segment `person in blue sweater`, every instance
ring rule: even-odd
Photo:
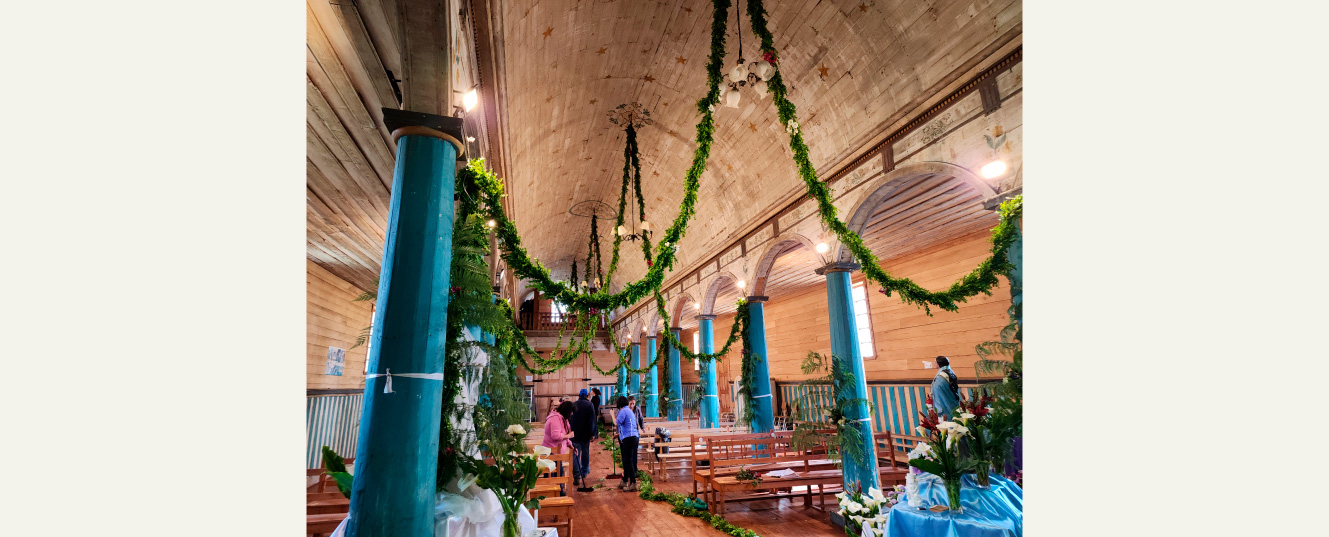
[[[633,492],[638,490],[637,479],[637,455],[639,440],[636,414],[629,404],[628,397],[620,396],[615,400],[619,409],[615,420],[618,436],[620,443],[623,468],[623,478],[618,488],[626,492]]]

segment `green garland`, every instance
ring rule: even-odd
[[[672,505],[671,512],[685,516],[699,518],[716,529],[734,537],[761,537],[756,532],[731,524],[722,516],[711,513],[703,507],[698,507],[693,499],[679,493],[661,493],[655,491],[649,474],[640,474],[639,479],[639,497],[645,500],[666,502]]]
[[[929,292],[908,278],[895,278],[881,268],[878,259],[866,246],[861,237],[838,219],[828,186],[818,179],[809,157],[809,150],[803,139],[796,117],[796,108],[787,98],[788,91],[783,82],[778,63],[771,61],[776,70],[768,83],[780,120],[790,135],[789,145],[800,176],[807,187],[808,195],[816,199],[819,212],[824,225],[833,231],[861,264],[865,277],[880,286],[884,294],[898,293],[903,302],[922,306],[927,314],[931,315],[930,307],[935,306],[947,311],[958,311],[957,302],[963,302],[981,292],[990,295],[992,288],[998,285],[997,275],[1007,273],[1013,266],[1006,260],[1006,250],[1014,240],[1014,223],[1021,217],[1022,205],[1019,200],[1009,200],[1000,207],[1001,221],[993,231],[991,257],[983,261],[978,267],[942,292]],[[759,39],[763,55],[773,60],[777,58],[772,35],[768,28],[762,0],[749,0],[747,7],[752,29]],[[723,0],[715,0],[717,11]]]
[[[734,323],[731,327],[731,331],[725,343],[720,350],[712,353],[696,353],[689,350],[679,341],[672,331],[666,330],[666,339],[672,343],[678,349],[679,353],[690,361],[701,360],[705,363],[713,360],[718,361],[727,354],[732,344],[739,339],[741,332],[746,329],[749,316],[746,307],[746,300],[741,298],[737,302],[737,311]],[[663,297],[657,292],[655,296],[658,313],[666,327],[671,324]]]
[[[740,336],[743,346],[741,350],[741,380],[738,394],[745,401],[743,413],[738,418],[739,423],[749,426],[755,417],[754,408],[754,396],[756,384],[756,362],[765,358],[751,351],[752,348],[748,322],[744,323]],[[745,304],[740,307],[746,310],[750,308],[751,304]]]
[[[458,175],[466,183],[476,185],[489,217],[497,222],[496,232],[503,251],[502,257],[515,275],[532,281],[534,287],[576,312],[609,311],[634,304],[650,293],[658,290],[663,282],[665,271],[673,268],[676,258],[677,245],[685,233],[688,223],[693,215],[701,176],[705,171],[715,131],[713,108],[719,101],[720,72],[724,55],[726,15],[730,0],[715,0],[716,7],[712,23],[711,49],[707,69],[708,92],[697,104],[697,110],[702,116],[697,126],[697,148],[685,179],[685,192],[678,216],[665,232],[654,264],[648,259],[649,269],[643,279],[626,284],[620,293],[611,293],[603,287],[595,294],[582,293],[552,278],[546,268],[531,259],[522,244],[515,225],[504,213],[501,198],[505,196],[502,181],[484,166],[483,159],[472,160]]]

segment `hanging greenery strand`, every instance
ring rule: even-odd
[[[747,322],[748,316],[745,299],[740,299],[737,303],[737,313],[728,338],[720,350],[712,353],[699,353],[691,351],[676,338],[672,331],[666,330],[664,337],[677,348],[681,356],[685,357],[690,361],[703,360],[703,364],[712,360],[719,360],[728,353],[730,346],[739,339],[740,334]],[[665,325],[669,326],[671,322],[662,296],[657,292],[655,296],[658,313]]]
[[[774,65],[775,71],[768,83],[769,90],[773,95],[779,119],[790,136],[789,145],[800,176],[807,187],[808,195],[815,199],[823,222],[849,250],[860,263],[866,278],[879,285],[883,293],[889,296],[895,292],[903,302],[923,307],[930,317],[933,306],[949,311],[958,311],[957,302],[962,302],[979,293],[991,294],[991,289],[999,284],[997,275],[1007,273],[1013,267],[1006,259],[1006,250],[1014,240],[1013,222],[1021,218],[1022,202],[1018,200],[1009,200],[1000,207],[1001,221],[993,231],[992,256],[985,260],[975,269],[950,286],[946,291],[930,292],[909,279],[893,277],[880,267],[879,260],[866,246],[861,237],[838,219],[828,186],[818,179],[809,157],[809,150],[802,136],[796,117],[796,108],[788,99],[788,91],[783,82],[771,33],[767,27],[766,14],[762,0],[749,0],[747,7],[752,29],[759,39],[763,56]],[[721,0],[715,0],[717,10]]]
[[[712,23],[712,33],[709,60],[707,64],[707,93],[696,105],[701,117],[697,127],[696,141],[698,145],[684,181],[684,197],[677,217],[664,233],[656,259],[642,279],[626,284],[620,293],[611,293],[603,287],[596,293],[582,293],[551,278],[548,269],[531,259],[522,244],[515,225],[504,213],[501,200],[505,195],[502,181],[484,166],[483,159],[472,160],[459,174],[469,183],[476,184],[488,216],[496,222],[496,232],[503,251],[503,258],[514,274],[532,281],[533,287],[577,312],[593,309],[608,311],[632,305],[660,288],[666,270],[672,269],[676,259],[677,243],[684,235],[689,221],[695,213],[695,204],[701,176],[705,170],[715,131],[713,111],[719,100],[720,71],[724,55],[726,13],[730,3],[726,0],[715,0],[716,8]]]
[[[740,338],[742,345],[740,353],[741,369],[740,386],[738,392],[744,403],[743,411],[738,419],[739,423],[746,425],[750,425],[755,416],[754,409],[754,399],[756,383],[756,363],[765,358],[752,351],[749,322],[745,321],[741,331]],[[747,310],[751,309],[751,304],[744,303],[740,308]]]
[[[624,168],[615,227],[614,232],[615,236],[609,269],[605,277],[605,285],[607,286],[617,268],[620,257],[620,247],[622,240],[622,234],[618,231],[625,223],[626,204],[632,168],[636,154],[635,129],[630,121],[626,127],[626,139],[624,153]]]

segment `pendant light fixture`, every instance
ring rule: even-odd
[[[727,107],[737,108],[741,100],[739,89],[745,86],[751,86],[756,92],[760,98],[764,99],[769,92],[767,83],[774,75],[776,70],[773,64],[773,57],[764,57],[759,60],[749,63],[744,59],[742,49],[741,10],[736,10],[736,29],[738,34],[739,52],[736,64],[727,74],[728,80],[720,89],[721,97]]]

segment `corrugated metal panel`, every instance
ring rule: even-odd
[[[307,468],[318,468],[322,466],[322,446],[326,445],[345,458],[354,458],[356,453],[363,398],[363,394],[347,395],[313,396],[307,397],[307,415],[306,419],[307,437]]]

